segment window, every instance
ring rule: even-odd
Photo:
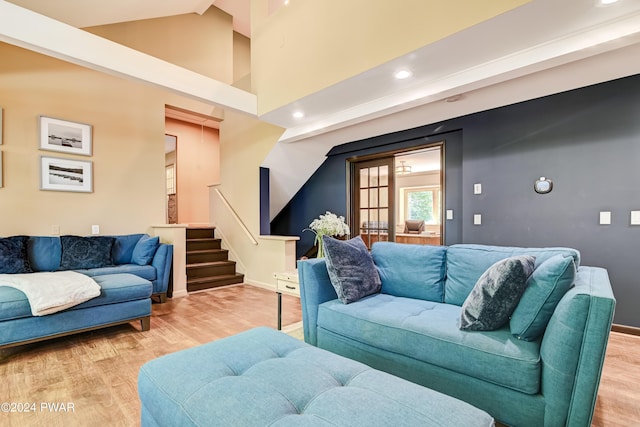
[[[405,220],[413,219],[414,220],[424,220],[426,224],[436,225],[440,224],[440,186],[428,186],[426,187],[415,187],[401,188],[400,191],[403,202],[401,209],[401,217]]]

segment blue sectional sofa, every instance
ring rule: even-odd
[[[100,295],[80,304],[59,312],[42,316],[33,316],[29,301],[24,293],[12,287],[0,285],[0,348],[7,347],[139,320],[143,331],[150,329],[150,321],[152,297],[156,297],[160,302],[165,302],[171,269],[173,254],[173,245],[160,243],[158,238],[142,234],[92,237],[66,236],[57,237],[39,236],[19,236],[13,239],[19,243],[24,242],[26,271],[14,272],[48,272],[71,270],[92,277],[100,287]]]
[[[347,304],[339,300],[327,270],[325,259],[311,259],[298,262],[305,341],[312,344],[465,401],[487,412],[500,422],[512,426],[590,426],[615,305],[615,301],[606,269],[580,265],[580,253],[570,248],[525,248],[472,245],[433,246],[407,245],[386,242],[373,244],[371,255],[381,281],[381,291]],[[460,329],[462,308],[479,278],[496,262],[517,255],[535,256],[535,269],[527,281],[527,287],[507,323],[494,331],[470,331]]]

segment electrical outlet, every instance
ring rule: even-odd
[[[91,230],[91,231],[93,235],[97,235],[100,234],[100,229],[99,225],[92,225]]]

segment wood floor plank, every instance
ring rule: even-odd
[[[140,419],[140,404],[137,393],[137,375],[142,364],[157,357],[235,334],[257,326],[277,327],[277,297],[274,292],[246,285],[241,285],[192,294],[185,298],[170,299],[164,304],[154,304],[150,330],[142,333],[138,322],[32,344],[0,350],[0,402],[36,403],[36,413],[0,413],[0,425],[13,427],[50,426],[137,426]],[[640,426],[640,337],[613,332],[610,340],[593,425],[597,427]],[[283,325],[290,325],[302,321],[299,299],[283,294]],[[62,404],[66,404],[67,412],[62,412]]]

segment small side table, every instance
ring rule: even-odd
[[[278,298],[277,325],[277,329],[281,331],[282,321],[282,293],[298,297],[300,297],[300,293],[298,275],[298,270],[293,270],[293,271],[273,273],[276,280],[276,291]]]

